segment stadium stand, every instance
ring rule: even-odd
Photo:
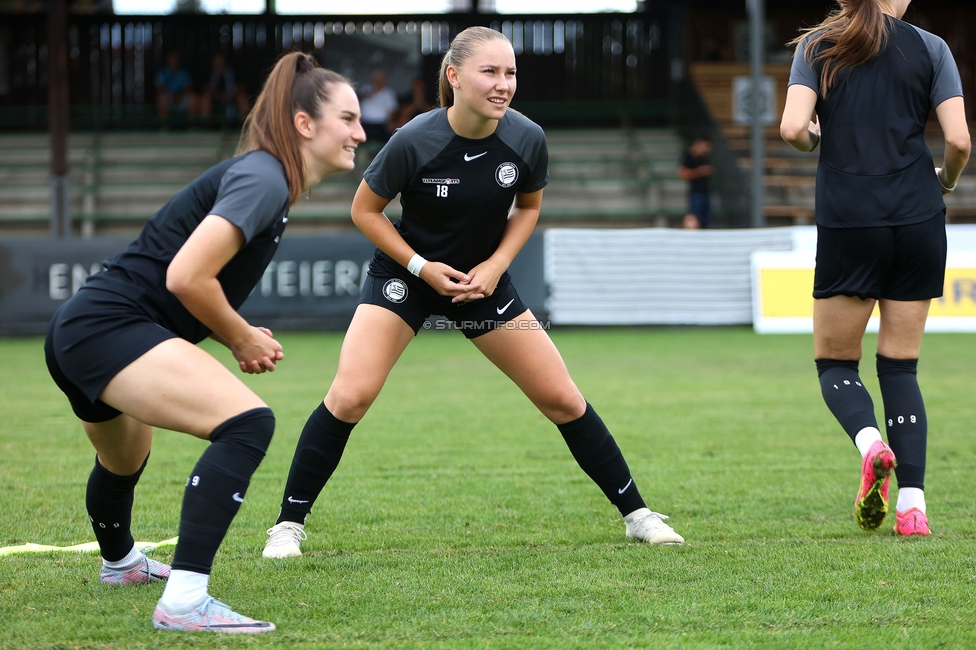
[[[595,221],[605,225],[620,223],[628,225],[666,225],[680,219],[686,208],[687,184],[675,175],[682,148],[681,138],[671,129],[624,129],[547,130],[550,153],[550,183],[546,190],[542,221]]]
[[[607,226],[669,225],[678,222],[686,206],[686,185],[675,173],[682,146],[680,137],[671,129],[638,129],[617,127],[580,130],[549,129],[551,184],[547,187],[542,220],[546,223],[597,223]],[[71,212],[75,233],[85,236],[135,233],[150,215],[185,185],[212,164],[233,154],[237,144],[237,131],[76,132],[69,137],[69,164],[71,184]],[[0,233],[42,235],[49,231],[50,209],[50,148],[48,135],[41,133],[9,134],[0,135]],[[351,228],[349,206],[368,159],[364,155],[353,172],[330,176],[292,208],[293,229],[340,230]],[[399,203],[393,202],[386,213],[394,219],[399,213]]]
[[[105,234],[143,222],[178,190],[210,165],[231,154],[237,142],[217,132],[194,133],[138,133],[124,132],[105,134],[91,133],[71,134],[68,148],[71,189],[71,216],[82,235]],[[50,213],[48,181],[50,166],[50,146],[47,134],[32,133],[19,135],[6,134],[0,140],[0,220],[6,232],[26,232],[34,234],[46,227]]]
[[[809,154],[796,151],[783,141],[777,124],[765,128],[765,167],[764,185],[766,192],[764,211],[768,225],[801,225],[813,223],[816,174],[819,151]],[[732,150],[736,155],[743,173],[748,175],[751,170],[749,126],[733,122],[733,79],[737,76],[746,76],[750,73],[748,63],[701,62],[691,64],[689,71],[699,93]],[[970,165],[960,180],[956,192],[946,197],[947,221],[955,223],[976,223],[976,170]],[[790,63],[771,63],[766,65],[766,75],[773,77],[776,91],[775,113],[779,115],[785,103],[790,67]],[[942,160],[944,143],[934,114],[927,131],[928,144],[936,162]]]

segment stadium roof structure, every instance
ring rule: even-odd
[[[330,3],[323,3],[318,0],[113,0],[114,13],[121,15],[164,15],[174,13],[198,13],[243,15],[270,13],[282,15],[327,15],[337,13],[367,15],[469,13],[501,14],[512,13],[525,13],[528,8],[533,13],[610,13],[614,12],[633,13],[639,9],[639,0],[534,0],[529,7],[520,0],[363,0],[353,5],[344,5],[338,13]]]

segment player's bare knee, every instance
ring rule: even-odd
[[[377,395],[378,391],[371,390],[363,387],[352,387],[346,386],[340,387],[332,386],[326,399],[326,404],[332,414],[338,419],[345,422],[359,422],[371,406]]]
[[[847,337],[837,337],[833,338],[823,337],[816,341],[815,348],[815,356],[819,358],[853,360],[860,360],[862,353],[861,342],[859,338],[857,341],[852,341]]]
[[[541,412],[552,422],[558,424],[572,421],[582,417],[586,409],[586,403],[579,391],[565,391],[555,392],[546,396],[546,401],[538,403]]]

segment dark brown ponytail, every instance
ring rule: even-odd
[[[839,7],[829,14],[819,25],[802,30],[802,34],[787,45],[797,46],[808,35],[813,34],[806,43],[802,55],[811,65],[823,60],[823,67],[820,82],[820,97],[826,97],[840,71],[863,64],[878,55],[886,45],[888,36],[886,18],[879,5],[877,0],[838,0]]]
[[[291,52],[280,57],[266,80],[253,108],[245,120],[240,143],[237,150],[237,155],[255,150],[265,150],[279,160],[284,167],[289,189],[289,205],[297,201],[303,190],[305,170],[300,141],[293,122],[294,115],[300,111],[306,112],[314,119],[321,116],[321,106],[329,100],[331,88],[338,83],[350,84],[349,80],[337,73],[319,67],[314,58],[301,52]]]

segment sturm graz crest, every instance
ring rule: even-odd
[[[404,302],[408,294],[408,289],[406,284],[400,279],[389,279],[384,285],[382,290],[384,297],[394,303],[400,303]]]
[[[495,179],[501,187],[507,188],[512,186],[518,179],[518,168],[514,163],[506,162],[498,166],[495,173]]]

